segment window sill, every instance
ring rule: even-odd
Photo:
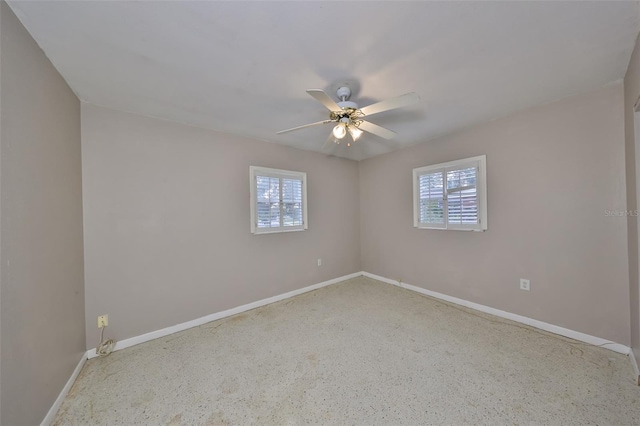
[[[486,230],[487,229],[457,228],[448,228],[434,227],[418,226],[414,226],[414,228],[424,230],[430,230],[449,231],[453,231],[474,232],[485,232]]]
[[[253,232],[253,235],[273,234],[284,233],[307,231],[307,228],[298,228],[296,229],[280,229],[264,231],[257,231],[257,230]]]

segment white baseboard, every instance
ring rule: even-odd
[[[556,334],[571,338],[579,341],[606,348],[616,352],[628,355],[631,349],[627,346],[607,340],[544,322],[493,308],[436,292],[394,280],[372,274],[367,272],[363,272],[364,276],[407,289],[429,296],[500,317],[547,331]]]
[[[234,315],[263,306],[283,300],[330,285],[363,275],[362,271],[340,277],[275,296],[209,315],[176,325],[126,339],[117,342],[114,351],[123,349],[159,338],[213,321]],[[92,348],[87,353],[89,359],[97,357],[96,348]]]
[[[634,377],[636,384],[640,386],[640,370],[637,363],[634,353],[632,349],[630,349],[629,354],[630,360],[634,373]]]
[[[450,296],[366,272],[362,271],[354,273],[272,297],[209,315],[176,325],[130,338],[117,342],[114,351],[119,350],[159,338],[213,321],[234,315],[286,299],[330,285],[363,275],[370,278],[439,299],[524,324],[550,332],[627,355],[630,353],[630,347],[604,339],[537,320]],[[86,351],[89,359],[97,356],[95,348]]]
[[[178,332],[210,322],[283,300],[346,280],[360,276],[365,276],[383,282],[429,296],[473,309],[534,327],[590,344],[603,347],[629,356],[636,379],[640,386],[640,372],[633,351],[627,346],[558,326],[522,316],[443,294],[362,271],[354,273],[296,290],[279,295],[206,316],[170,327],[120,341],[116,345],[114,350],[119,350]],[[40,426],[49,426],[53,421],[63,401],[75,381],[86,361],[97,356],[95,348],[87,351],[82,357],[71,376],[42,422]]]
[[[64,400],[74,383],[82,368],[87,360],[88,351],[82,355],[82,357],[74,370],[71,376],[63,388],[59,395],[41,423],[41,426],[48,426],[52,424],[58,411]]]

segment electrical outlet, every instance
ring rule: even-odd
[[[102,328],[108,326],[108,315],[100,315],[102,316],[98,316],[98,328]]]
[[[530,280],[528,279],[520,279],[520,288],[521,290],[530,291]]]
[[[318,259],[317,260],[317,266],[322,266],[322,259],[320,258]]]

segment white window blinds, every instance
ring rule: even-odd
[[[444,227],[445,223],[445,203],[444,180],[444,169],[429,173],[419,174],[419,181],[420,218],[420,223],[430,224],[434,227]]]
[[[486,174],[485,170],[486,160],[485,156],[478,157],[414,169],[414,226],[421,228],[472,230],[486,230]]]
[[[478,213],[478,204],[476,183],[479,168],[478,165],[455,170],[447,170],[446,174],[447,186],[447,223],[450,224],[460,225],[464,224],[471,225],[477,225],[479,220]]]
[[[299,230],[307,229],[306,216],[306,173],[250,166],[251,186],[251,233],[263,233]]]

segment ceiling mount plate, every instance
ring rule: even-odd
[[[339,79],[334,82],[326,91],[332,96],[336,96],[338,89],[342,87],[348,87],[351,91],[351,98],[357,98],[359,94],[360,90],[360,83],[354,78],[347,78],[343,79]]]
[[[349,87],[345,86],[341,86],[336,92],[338,98],[342,101],[348,101],[351,95],[351,90]]]

